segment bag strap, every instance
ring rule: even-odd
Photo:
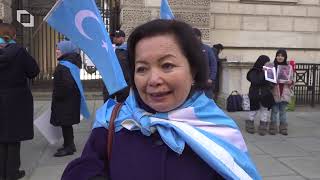
[[[107,160],[109,164],[110,158],[111,160],[111,155],[113,140],[114,135],[115,131],[114,122],[116,118],[117,117],[123,103],[117,103],[113,109],[112,112],[109,123],[108,133],[107,142]]]

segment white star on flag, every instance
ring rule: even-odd
[[[102,40],[102,47],[106,49],[108,53],[108,46],[106,42]]]

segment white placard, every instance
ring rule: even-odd
[[[38,129],[41,133],[51,145],[52,145],[58,142],[62,137],[62,132],[61,127],[56,127],[50,124],[51,109],[51,105],[50,105],[47,110],[42,113],[38,118],[34,120],[34,124]]]
[[[275,67],[263,66],[265,77],[266,80],[274,83],[277,83],[277,80]]]
[[[287,83],[291,81],[291,77],[290,79],[292,73],[292,69],[291,69],[290,65],[278,65],[277,72],[277,78],[279,83]]]

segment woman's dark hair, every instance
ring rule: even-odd
[[[269,57],[265,55],[260,55],[262,56],[259,56],[255,63],[253,67],[258,69],[262,69],[264,65],[268,62],[270,62],[270,58]]]
[[[8,41],[13,40],[16,34],[16,30],[15,30],[14,26],[10,25],[12,24],[4,23],[0,23],[0,37],[3,38],[6,42],[10,42]]]
[[[274,60],[274,65],[277,70],[277,66],[280,65],[288,65],[287,60],[287,53],[285,49],[278,49],[277,53],[276,51],[276,56]],[[284,61],[280,63],[276,60],[276,57],[280,54],[284,57]]]
[[[218,54],[224,49],[223,45],[219,43],[220,44],[214,44],[213,47],[214,48],[217,50]]]
[[[135,77],[134,76],[135,66],[135,51],[137,43],[143,39],[160,35],[173,35],[184,56],[187,58],[194,80],[194,84],[193,89],[201,90],[205,89],[207,85],[208,73],[208,69],[204,55],[201,50],[201,45],[194,34],[192,27],[186,23],[180,21],[174,20],[169,20],[157,19],[139,26],[132,32],[128,39],[128,51],[129,63],[131,78]],[[135,84],[133,83],[133,88],[135,88]],[[134,82],[132,78],[132,82]]]
[[[202,37],[202,35],[201,31],[197,28],[193,28],[193,31],[196,36],[201,37]]]

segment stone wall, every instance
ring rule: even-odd
[[[254,61],[262,54],[268,55],[273,62],[277,48],[284,48],[288,49],[288,59],[295,59],[297,63],[320,63],[320,0],[267,0],[263,1],[255,0],[215,0],[211,2],[210,15],[213,22],[210,31],[210,42],[221,43],[227,48],[223,51],[223,56],[227,58],[228,62],[223,63],[221,90],[219,94],[219,101],[224,107],[227,97],[232,90],[237,90],[241,93],[248,93],[249,82],[246,79],[246,74]]]
[[[320,11],[320,0],[232,0],[211,0],[210,16],[213,20],[211,31],[210,42],[221,43],[227,47],[224,53],[228,60],[235,61],[253,62],[262,53],[270,56],[271,60],[274,58],[276,49],[280,48],[284,48],[288,49],[288,53],[289,59],[293,58],[298,62],[315,62],[320,63]]]
[[[198,27],[202,31],[204,40],[209,42],[210,38],[210,0],[169,0],[169,3],[173,11],[176,18],[187,22],[193,26]],[[159,12],[160,4],[161,0],[122,0],[121,11],[121,24],[122,24],[121,28],[128,34],[132,31],[132,29],[138,25],[159,17]]]
[[[202,31],[204,42],[211,45],[217,43],[221,43],[226,47],[222,55],[230,61],[251,62],[256,60],[259,55],[264,54],[268,55],[273,60],[275,52],[278,48],[287,48],[289,59],[293,58],[298,62],[315,62],[320,63],[320,1],[318,0],[210,0],[169,0],[170,5],[176,18],[183,20],[198,28]],[[127,34],[131,32],[133,28],[140,24],[159,17],[160,0],[122,0],[122,27]]]
[[[237,91],[241,94],[247,94],[249,89],[250,84],[248,82],[246,78],[247,73],[252,66],[253,66],[253,62],[234,62],[222,61],[221,66],[222,69],[220,73],[220,91],[218,95],[218,103],[223,107],[225,107],[227,98],[233,90]]]
[[[11,0],[0,0],[0,19],[1,19],[5,22],[11,23],[12,21],[12,17],[11,4]]]

